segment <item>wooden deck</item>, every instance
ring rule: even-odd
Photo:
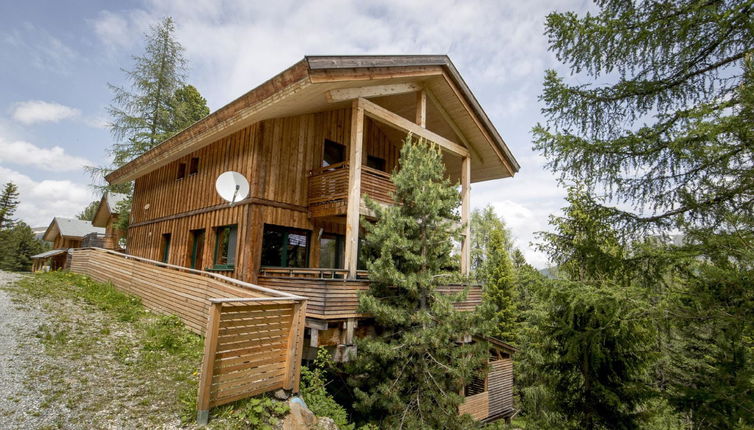
[[[308,188],[308,207],[312,218],[345,215],[347,211],[348,201],[349,163],[347,161],[309,171]],[[392,194],[396,189],[390,178],[390,174],[382,171],[365,166],[361,166],[361,196],[367,195],[374,200],[382,203],[393,204]]]
[[[341,319],[367,316],[358,313],[358,294],[368,289],[369,285],[368,275],[366,271],[359,271],[357,279],[347,279],[347,270],[335,269],[294,269],[262,268],[258,277],[257,284],[280,291],[302,296],[308,298],[307,309],[307,317],[322,319]],[[466,300],[456,303],[455,308],[466,311],[472,310],[482,302],[481,285],[470,285]],[[440,292],[448,294],[455,294],[460,292],[466,287],[462,285],[447,285],[437,288]]]

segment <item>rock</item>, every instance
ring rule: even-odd
[[[333,419],[328,417],[318,417],[317,425],[313,428],[316,430],[339,430],[337,425]]]
[[[278,390],[274,392],[274,397],[279,400],[287,400],[289,396],[287,392],[286,391],[282,389],[278,389]]]
[[[318,419],[306,406],[304,402],[298,397],[294,397],[289,400],[290,411],[283,422],[283,430],[311,430],[317,423]]]

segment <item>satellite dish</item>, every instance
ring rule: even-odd
[[[247,197],[249,193],[249,183],[243,175],[237,172],[229,171],[221,174],[216,181],[216,189],[219,195],[226,201],[230,202],[231,206]]]

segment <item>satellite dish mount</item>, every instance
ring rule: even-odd
[[[243,175],[237,172],[229,171],[221,174],[216,181],[216,189],[221,198],[229,202],[231,207],[236,203],[248,197],[249,191],[249,183]]]

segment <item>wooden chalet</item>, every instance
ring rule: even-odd
[[[369,215],[363,203],[364,194],[381,203],[392,204],[390,173],[396,168],[402,142],[408,132],[436,143],[442,148],[448,176],[462,185],[462,218],[466,225],[465,238],[469,237],[470,192],[472,183],[514,176],[520,166],[448,57],[441,55],[408,56],[309,56],[107,176],[111,184],[135,181],[128,244],[128,254],[211,272],[308,298],[306,318],[307,346],[336,346],[336,355],[344,359],[356,336],[369,334],[370,326],[357,311],[358,293],[370,284],[359,257],[360,215]],[[225,171],[239,172],[250,182],[250,196],[231,206],[215,192],[215,179]],[[474,308],[481,300],[481,289],[475,286],[461,308]],[[461,252],[462,272],[469,272],[469,240],[463,240]],[[490,407],[474,410],[478,420],[505,413]],[[464,286],[447,285],[445,291],[457,291]]]
[[[54,217],[52,221],[43,235],[42,239],[52,244],[52,250],[33,256],[32,271],[38,271],[46,266],[50,271],[65,268],[68,249],[81,247],[86,236],[91,234],[98,235],[104,235],[105,230],[94,226],[88,221],[70,218]]]
[[[120,240],[125,235],[118,230],[114,226],[118,219],[118,211],[117,207],[119,203],[127,198],[127,195],[115,193],[106,192],[101,199],[91,223],[96,227],[105,228],[102,247],[106,249],[121,250]]]

